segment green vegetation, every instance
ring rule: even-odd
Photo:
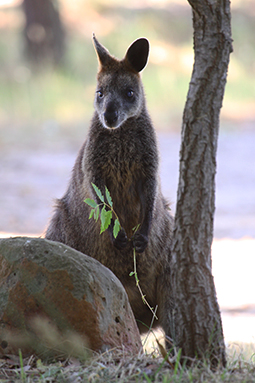
[[[105,185],[105,190],[106,202],[102,193],[98,187],[92,183],[92,186],[101,202],[99,205],[97,202],[91,199],[87,198],[84,202],[92,208],[89,218],[90,220],[93,216],[96,222],[97,220],[98,222],[99,214],[100,213],[101,225],[100,234],[108,229],[111,223],[112,219],[114,220],[113,233],[114,238],[116,238],[121,228],[118,216],[117,215],[113,208],[113,203],[109,191]],[[100,206],[102,206],[101,211],[100,210]]]

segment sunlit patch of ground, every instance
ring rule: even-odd
[[[22,1],[20,0],[0,0],[0,7],[4,7],[15,6],[20,5]]]
[[[41,235],[41,233],[37,235],[38,234],[23,234],[7,232],[0,232],[0,238],[4,238],[17,237],[21,236],[24,237],[40,237]]]
[[[212,250],[213,272],[218,299],[219,304],[221,308],[224,333],[227,342],[238,341],[248,343],[255,343],[255,291],[254,287],[255,283],[255,239],[249,238],[244,238],[239,240],[225,239],[213,241]]]

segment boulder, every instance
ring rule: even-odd
[[[33,353],[37,355],[58,357],[64,355],[81,356],[86,350],[103,351],[121,346],[134,353],[138,353],[142,347],[139,332],[125,291],[121,283],[112,272],[97,261],[63,244],[40,238],[17,237],[0,240],[0,354],[17,354],[20,348],[23,356],[28,356]]]

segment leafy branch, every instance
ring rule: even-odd
[[[113,204],[111,196],[109,191],[105,185],[105,194],[107,202],[105,202],[105,198],[100,190],[96,185],[92,183],[92,186],[101,202],[99,205],[97,202],[89,198],[85,199],[84,203],[86,203],[92,208],[89,217],[90,220],[93,216],[96,222],[97,222],[99,218],[99,213],[100,215],[101,223],[100,234],[106,230],[109,226],[114,215],[115,218],[113,230],[113,234],[114,238],[116,238],[121,228],[119,219],[116,213],[113,208]],[[100,212],[100,207],[103,206],[101,210],[101,215]]]
[[[92,186],[101,203],[98,203],[92,199],[88,198],[83,201],[91,207],[91,211],[88,219],[94,218],[97,223],[100,214],[101,225],[100,230],[100,234],[107,230],[111,223],[111,220],[114,219],[113,235],[116,239],[118,234],[121,229],[120,221],[116,213],[113,208],[113,202],[109,191],[105,185],[105,198],[100,190],[96,185],[92,183]],[[136,265],[136,251],[134,246],[133,248],[134,271],[130,272],[129,276],[134,276],[136,281],[136,285],[140,293],[144,304],[146,304],[152,313],[153,314],[153,318],[158,319],[156,313],[145,298],[145,296],[142,291],[139,282]],[[134,235],[138,229],[140,225],[140,224],[133,228]],[[100,207],[102,208],[100,213]]]

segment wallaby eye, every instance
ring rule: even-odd
[[[130,89],[127,91],[127,94],[128,98],[132,98],[134,95],[134,91]]]
[[[103,91],[101,90],[97,90],[96,93],[98,98],[101,99],[103,98]]]

